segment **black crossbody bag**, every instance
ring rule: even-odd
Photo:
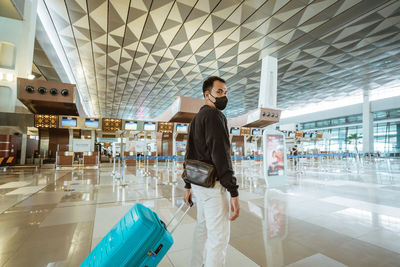
[[[186,150],[185,157],[183,165],[184,169],[182,177],[185,182],[208,188],[214,187],[216,181],[215,174],[215,169],[214,165],[210,164],[197,160],[187,159],[190,150],[190,132],[189,132]]]

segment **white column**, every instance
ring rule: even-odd
[[[374,152],[374,145],[373,126],[373,114],[371,111],[371,107],[369,99],[369,91],[364,89],[363,94],[363,153],[369,153]]]
[[[9,45],[5,45],[8,49],[10,43],[14,48],[14,56],[9,56],[10,53],[0,53],[3,57],[11,57],[6,59],[0,59],[0,62],[7,62],[7,66],[0,66],[0,73],[8,74],[12,76],[11,80],[5,80],[0,78],[0,112],[15,112],[15,106],[23,106],[23,104],[17,100],[17,77],[26,78],[31,74],[34,46],[34,42],[36,26],[37,6],[37,0],[32,0],[30,1],[25,1],[23,20],[18,20],[2,17],[0,17],[0,43],[3,42]]]
[[[24,13],[24,17],[22,25],[22,44],[18,44],[21,48],[17,51],[16,66],[17,76],[20,77],[27,78],[31,74],[32,68],[33,57],[35,36],[36,28],[37,8],[38,0],[33,0],[29,1],[25,1]]]
[[[73,151],[73,129],[68,129],[69,131],[69,146],[68,150],[71,151]]]
[[[276,108],[277,104],[277,73],[278,69],[277,64],[277,59],[271,56],[267,56],[262,59],[261,74],[260,86],[259,97],[259,101],[258,108]]]
[[[22,136],[21,152],[20,159],[20,164],[23,165],[25,164],[26,158],[27,139],[27,134],[24,133]]]
[[[173,142],[172,155],[175,156],[176,156],[177,152],[176,151],[176,143],[177,133],[174,132],[173,135]]]
[[[124,143],[123,141],[124,137],[124,133],[123,131],[120,135],[120,156],[123,157],[124,155],[124,150],[125,152],[124,147]]]
[[[93,153],[95,149],[95,135],[96,131],[95,130],[91,130],[91,148],[90,148]]]

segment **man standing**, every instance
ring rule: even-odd
[[[298,154],[298,150],[297,145],[294,145],[293,149],[292,147],[292,155],[295,156],[296,156],[294,159],[294,164],[296,167],[298,159],[298,157],[297,159]]]
[[[227,89],[225,85],[225,81],[221,78],[214,76],[205,80],[203,84],[203,95],[205,98],[205,104],[191,122],[188,142],[190,142],[189,150],[186,151],[186,158],[198,160],[214,165],[216,173],[216,182],[214,188],[207,188],[187,183],[185,186],[186,190],[184,199],[187,204],[191,201],[192,195],[191,188],[197,200],[197,223],[194,235],[191,267],[214,267],[225,266],[226,253],[229,241],[230,231],[230,222],[236,219],[239,215],[239,211],[238,188],[232,167],[230,152],[229,132],[227,126],[227,120],[221,111],[226,107],[228,101],[227,96]],[[229,219],[229,203],[226,191],[230,192],[230,200],[232,215]]]

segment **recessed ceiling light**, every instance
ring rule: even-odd
[[[29,80],[33,80],[35,77],[35,75],[31,74],[29,74],[28,77]]]

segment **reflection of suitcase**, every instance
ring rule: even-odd
[[[81,267],[98,266],[130,266],[135,267],[156,266],[165,255],[173,243],[172,233],[183,219],[190,208],[189,206],[179,220],[176,226],[169,232],[166,225],[160,219],[157,214],[148,208],[140,204],[136,204],[110,231],[100,242],[87,257],[81,265]],[[173,217],[169,225],[179,212],[186,205],[183,203]]]

